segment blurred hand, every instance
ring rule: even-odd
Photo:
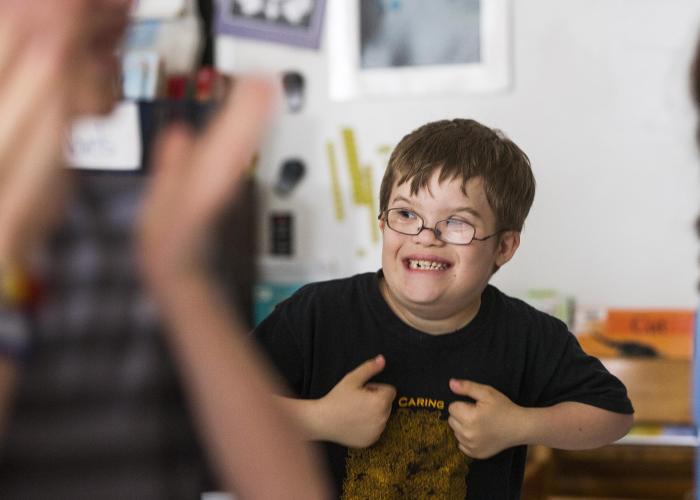
[[[87,0],[55,1],[45,2],[39,7],[33,3],[19,0],[0,0],[0,118],[0,265],[24,261],[44,234],[65,190],[67,172],[60,167],[63,153],[63,142],[72,117],[71,90],[79,53],[84,42],[84,28],[87,24],[86,13]]]
[[[392,404],[397,392],[394,387],[388,384],[368,383],[370,379],[384,369],[386,362],[384,356],[378,356],[363,363],[353,370],[345,375],[328,394],[319,400],[324,421],[328,423],[327,439],[345,446],[357,448],[364,448],[372,445],[380,438],[391,412]]]
[[[448,409],[450,415],[448,421],[459,443],[459,449],[466,455],[473,458],[481,459],[490,457],[506,448],[521,444],[520,439],[520,432],[525,416],[524,408],[514,404],[503,394],[489,386],[466,380],[458,380],[452,379],[450,383],[450,388],[454,393],[472,398],[476,402],[472,403],[459,401],[451,403]]]
[[[273,88],[270,83],[261,79],[248,78],[238,80],[231,95],[221,111],[202,136],[197,137],[183,125],[176,125],[170,128],[161,139],[154,157],[154,174],[142,208],[140,224],[140,245],[141,259],[147,279],[155,290],[166,291],[193,273],[199,276],[204,272],[204,253],[202,247],[213,223],[231,200],[245,175],[271,112]]]

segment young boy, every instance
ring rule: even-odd
[[[379,223],[383,236],[381,271],[306,286],[280,305],[254,332],[299,399],[281,398],[311,439],[325,441],[338,495],[346,499],[460,498],[493,500],[519,498],[528,443],[568,449],[593,448],[621,438],[631,426],[633,410],[622,383],[607,372],[598,360],[586,355],[562,322],[502,293],[488,283],[493,273],[512,258],[519,245],[521,229],[534,198],[535,183],[527,156],[511,140],[471,119],[432,122],[405,136],[393,152],[381,186]]]

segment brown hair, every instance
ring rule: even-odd
[[[500,131],[491,129],[473,120],[463,119],[433,121],[404,136],[392,153],[380,187],[380,209],[383,213],[387,208],[393,186],[411,181],[411,193],[415,195],[421,188],[426,188],[434,172],[439,171],[439,182],[459,178],[465,183],[472,178],[481,177],[487,199],[496,216],[497,230],[521,230],[534,199],[535,182],[528,156]]]

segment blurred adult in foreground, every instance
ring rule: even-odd
[[[66,207],[71,207],[71,186],[75,174],[62,167],[63,139],[76,116],[107,112],[114,107],[120,64],[115,52],[128,21],[129,0],[53,0],[39,5],[21,0],[0,0],[0,199],[0,488],[3,498],[192,498],[200,492],[181,487],[192,472],[178,448],[170,449],[169,421],[152,418],[158,410],[149,394],[169,398],[155,389],[169,376],[166,368],[153,377],[123,377],[135,367],[149,364],[129,358],[130,346],[105,343],[102,331],[130,333],[134,325],[122,318],[143,318],[149,315],[125,310],[134,305],[141,311],[153,301],[166,327],[163,331],[209,456],[225,488],[244,498],[324,498],[327,487],[313,452],[269,396],[275,390],[265,362],[249,344],[241,320],[225,304],[207,271],[204,246],[209,230],[239,185],[272,108],[272,86],[261,79],[242,79],[206,132],[198,136],[184,126],[171,127],[160,139],[154,157],[154,173],[142,200],[136,242],[141,277],[151,294],[135,302],[121,301],[119,290],[70,267],[74,263],[86,263],[93,273],[100,251],[75,256],[79,246],[60,254],[66,267],[58,270],[48,242]],[[69,296],[76,281],[90,281],[93,295],[80,302]],[[113,292],[119,297],[110,303],[119,311],[109,318],[99,306],[100,297]],[[106,353],[120,360],[110,365],[113,373],[96,366],[92,357]],[[94,217],[90,205],[68,217]],[[102,193],[92,193],[100,210],[100,194],[113,193],[107,185]],[[36,283],[42,283],[40,298],[34,292]],[[79,318],[93,317],[87,328]],[[55,471],[50,478],[41,474],[50,469]]]

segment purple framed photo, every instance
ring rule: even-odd
[[[314,49],[319,49],[325,0],[217,0],[217,7],[215,28],[218,33],[250,38]]]

